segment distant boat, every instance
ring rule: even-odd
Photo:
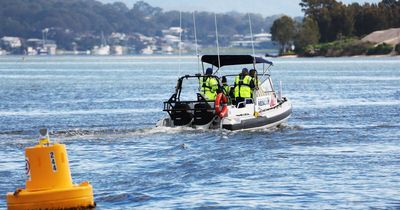
[[[172,54],[174,50],[170,45],[166,45],[162,46],[162,50],[161,48],[162,52],[163,52],[167,54]]]
[[[5,55],[7,55],[7,51],[4,50],[0,48],[0,56]]]
[[[103,31],[101,34],[101,45],[99,46],[95,46],[92,51],[92,55],[110,55],[110,47],[111,46],[107,45],[106,40],[104,37]]]
[[[48,55],[49,54],[47,49],[43,47],[44,48],[39,48],[38,50],[38,54],[41,55]]]
[[[148,46],[147,47],[141,50],[142,54],[147,55],[151,55],[155,52],[150,48],[152,47]]]
[[[279,54],[270,53],[266,53],[265,56],[266,57],[268,57],[275,58],[279,56]]]
[[[110,46],[108,45],[102,45],[99,47],[100,46],[95,46],[92,51],[92,54],[95,55],[110,55]]]

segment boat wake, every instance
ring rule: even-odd
[[[268,133],[281,132],[293,130],[300,130],[304,127],[297,125],[282,124],[278,127],[268,128],[261,128],[249,130],[233,131],[223,129],[221,130],[217,129],[211,130],[197,129],[189,127],[156,127],[134,128],[106,129],[102,128],[91,128],[89,129],[81,128],[62,130],[49,130],[49,133],[55,141],[66,141],[80,139],[95,140],[108,139],[142,137],[164,135],[205,134],[210,134],[219,136],[223,139],[230,138],[231,135],[242,134],[254,134],[260,133],[264,134]],[[37,132],[33,130],[16,130],[14,131],[4,131],[0,132],[0,136],[12,139],[18,139],[19,144],[27,141],[31,141],[37,134]]]

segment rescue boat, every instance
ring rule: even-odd
[[[292,114],[292,107],[291,103],[287,98],[282,96],[282,92],[281,83],[278,93],[275,91],[272,79],[270,75],[270,68],[274,64],[262,57],[258,57],[249,55],[204,55],[201,59],[203,70],[205,65],[210,64],[215,71],[211,77],[216,78],[219,82],[216,100],[207,100],[203,93],[201,93],[200,80],[207,76],[199,74],[193,75],[184,75],[178,79],[175,91],[169,99],[165,101],[163,111],[167,112],[167,115],[157,122],[157,126],[173,127],[184,126],[203,129],[217,129],[222,128],[228,130],[241,130],[265,128],[274,127],[286,122]],[[250,66],[258,72],[255,77],[257,81],[251,98],[246,98],[239,103],[235,103],[233,95],[225,92],[221,82],[220,77],[232,78],[228,80],[232,82],[237,75],[225,75],[219,74],[220,68],[228,66],[239,66]]]

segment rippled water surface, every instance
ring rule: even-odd
[[[284,93],[293,103],[293,114],[287,125],[275,129],[240,132],[218,131],[207,132],[188,129],[176,129],[154,128],[155,123],[162,117],[162,101],[168,99],[174,88],[179,71],[178,58],[165,57],[26,57],[24,61],[19,57],[0,57],[0,209],[6,208],[5,194],[25,185],[24,148],[35,144],[37,140],[37,130],[43,126],[52,129],[52,140],[67,144],[72,175],[75,182],[88,180],[93,184],[98,209],[206,209],[210,208],[225,209],[365,209],[369,208],[400,209],[400,58],[274,59],[273,79],[283,82]],[[182,58],[180,74],[197,73],[196,58]],[[237,73],[240,69],[228,68],[228,73]]]

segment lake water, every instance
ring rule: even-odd
[[[48,126],[52,131],[51,139],[67,145],[72,175],[76,183],[88,180],[93,186],[98,209],[337,209],[400,208],[400,58],[359,58],[273,59],[275,64],[271,73],[276,82],[282,80],[283,92],[293,102],[293,114],[286,125],[278,129],[240,132],[154,128],[156,121],[164,116],[162,102],[172,94],[180,68],[181,74],[198,73],[196,58],[183,57],[179,68],[178,58],[162,57],[28,57],[0,57],[0,209],[6,208],[5,194],[25,185],[24,148],[37,143],[37,129]],[[229,68],[227,72],[238,73],[240,69]]]

